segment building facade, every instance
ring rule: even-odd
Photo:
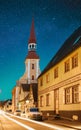
[[[59,114],[61,117],[66,118],[77,120],[81,120],[81,27],[79,27],[65,42],[63,45],[52,59],[43,71],[38,78],[38,105],[44,115],[53,115]]]

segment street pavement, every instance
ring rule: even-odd
[[[54,125],[56,124],[61,126],[65,126],[69,128],[70,130],[72,128],[76,130],[81,130],[81,122],[72,120],[62,119],[47,119],[49,120],[45,120],[44,122]]]
[[[16,117],[11,114],[4,114],[4,118],[1,113],[0,118],[0,130],[19,130],[17,129],[22,130],[28,129],[29,130],[31,129],[32,130],[32,126],[33,128],[33,130],[41,130],[39,129],[46,130],[44,129],[49,130],[53,129],[56,130],[81,130],[81,122],[76,121],[72,121],[61,119],[56,119],[58,120],[54,119],[49,119],[48,117],[48,120],[45,120],[41,122],[37,122],[32,120],[29,120],[25,118],[22,119],[21,117]],[[12,120],[17,122],[17,124],[13,124],[15,123],[8,120]],[[24,124],[24,128],[22,128],[23,126]],[[20,126],[17,125],[19,124]],[[20,125],[19,123],[20,121]],[[9,118],[11,119],[8,119]]]

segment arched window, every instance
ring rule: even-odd
[[[30,48],[31,50],[31,46],[30,44]]]
[[[33,43],[32,48],[33,50],[35,48]]]
[[[34,80],[34,75],[32,75],[32,80]]]

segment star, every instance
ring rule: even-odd
[[[54,21],[57,19],[54,17],[51,19]]]

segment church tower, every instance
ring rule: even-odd
[[[37,83],[37,79],[40,73],[39,61],[40,59],[36,52],[37,46],[35,33],[34,24],[34,20],[33,18],[30,32],[30,35],[28,43],[28,55],[27,55],[25,60],[26,72],[25,72],[27,75],[27,84],[36,83]]]

